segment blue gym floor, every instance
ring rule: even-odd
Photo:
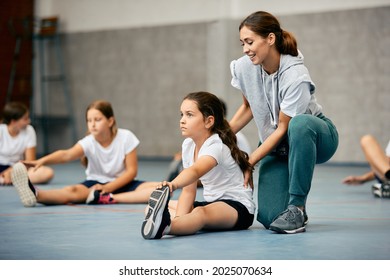
[[[350,174],[358,174],[367,171],[367,167],[359,166],[317,165],[307,206],[309,222],[305,233],[290,235],[277,234],[264,228],[256,221],[249,230],[232,232],[204,233],[185,237],[165,238],[161,240],[144,240],[140,233],[145,205],[101,205],[97,206],[81,205],[47,206],[40,205],[32,208],[23,207],[15,189],[9,186],[0,186],[0,260],[179,260],[345,260],[390,260],[390,199],[376,199],[371,193],[371,183],[356,187],[341,185],[341,179]],[[58,188],[84,180],[84,171],[78,162],[74,163],[54,166],[56,175],[51,184],[38,186],[43,189]],[[140,160],[138,178],[143,180],[160,181],[166,178],[169,162],[162,160]],[[198,189],[200,199],[202,189]]]

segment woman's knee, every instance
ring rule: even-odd
[[[300,138],[301,139],[303,134],[305,134],[311,131],[311,125],[310,118],[313,116],[309,115],[303,114],[302,115],[298,115],[292,118],[289,123],[288,128],[288,139],[292,139],[296,136]]]
[[[303,127],[307,124],[308,120],[311,115],[303,114],[299,115],[298,115],[292,118],[291,119],[289,123],[289,130],[290,128],[292,129],[301,128],[303,125]]]

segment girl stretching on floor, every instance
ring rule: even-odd
[[[66,150],[59,150],[37,160],[20,162],[14,165],[11,175],[12,181],[17,190],[24,207],[34,207],[37,202],[47,205],[54,205],[74,203],[85,203],[88,197],[88,202],[92,204],[108,204],[116,202],[109,193],[131,192],[131,200],[126,203],[146,203],[151,193],[156,188],[157,182],[146,182],[135,180],[137,173],[137,155],[136,148],[140,142],[130,130],[117,128],[112,106],[108,101],[98,100],[87,106],[86,117],[89,135],[80,140],[72,147]],[[86,158],[86,178],[84,182],[58,189],[50,190],[38,190],[30,183],[25,165],[39,167],[45,164],[54,164],[70,162],[82,158]]]
[[[31,124],[28,107],[20,102],[10,102],[5,105],[3,112],[3,119],[0,125],[0,185],[8,185],[12,184],[11,177],[12,166],[21,160],[36,160],[36,152],[37,138],[35,130]],[[38,169],[30,168],[28,171],[29,180],[34,184],[42,184],[47,183],[54,177],[54,172],[52,168],[46,166],[42,166]]]
[[[171,182],[162,182],[150,197],[145,219],[142,225],[142,234],[145,239],[158,239],[165,235],[187,235],[194,234],[200,230],[240,230],[249,228],[253,223],[255,207],[252,197],[252,188],[244,185],[244,172],[253,170],[248,161],[248,155],[238,148],[236,137],[225,118],[221,101],[215,95],[205,92],[196,92],[186,96],[181,105],[181,111],[180,128],[185,139],[182,146],[182,153],[184,170]],[[175,215],[171,218],[168,208],[170,193],[179,188],[183,188],[177,203]],[[201,180],[203,187],[203,195],[206,201],[200,202],[195,201],[198,180]]]

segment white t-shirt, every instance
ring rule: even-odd
[[[386,148],[386,154],[389,158],[390,157],[390,140]]]
[[[119,128],[116,135],[111,144],[107,147],[102,147],[91,134],[78,141],[78,143],[82,146],[84,153],[88,160],[88,165],[86,169],[86,179],[99,181],[101,183],[111,182],[119,176],[125,171],[125,159],[126,155],[133,151],[139,144],[138,138],[129,130]]]
[[[240,131],[236,134],[237,140],[237,145],[239,148],[241,150],[245,152],[249,155],[251,154],[252,150],[250,145],[249,142],[244,134]]]
[[[30,125],[27,126],[26,129],[21,130],[17,136],[13,138],[9,133],[8,128],[6,124],[0,124],[0,165],[13,165],[19,161],[24,159],[24,154],[26,149],[36,147],[36,134],[34,128]]]
[[[222,199],[228,199],[240,202],[248,209],[249,213],[253,214],[255,210],[255,205],[252,198],[253,192],[250,187],[246,188],[244,186],[244,177],[240,168],[231,155],[230,149],[223,143],[218,134],[213,134],[203,144],[198,154],[198,158],[206,155],[212,157],[217,161],[217,165],[211,170],[201,177],[200,180],[203,186],[203,196],[206,201],[210,202]],[[188,168],[194,164],[194,160],[195,142],[190,138],[186,138],[183,143],[182,148],[183,167]]]

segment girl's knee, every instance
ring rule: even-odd
[[[72,186],[67,186],[63,188],[63,189],[69,193],[77,193],[81,191],[80,187],[76,185],[70,185]]]
[[[372,145],[373,142],[375,142],[375,138],[372,135],[368,134],[361,137],[360,142],[360,144],[362,148],[366,147],[370,145]]]
[[[199,206],[195,208],[191,211],[193,214],[201,215],[204,215],[205,211],[204,207],[200,206]]]
[[[206,207],[202,206],[199,206],[192,209],[191,214],[194,217],[204,225],[208,224],[209,222],[209,220],[213,218],[213,213],[212,211],[210,212],[207,211]]]
[[[54,176],[54,170],[53,169],[48,167],[47,169],[48,177],[53,178]]]
[[[54,170],[52,168],[48,167],[47,166],[45,170],[45,174],[46,176],[45,181],[48,182],[52,180],[54,176]]]

